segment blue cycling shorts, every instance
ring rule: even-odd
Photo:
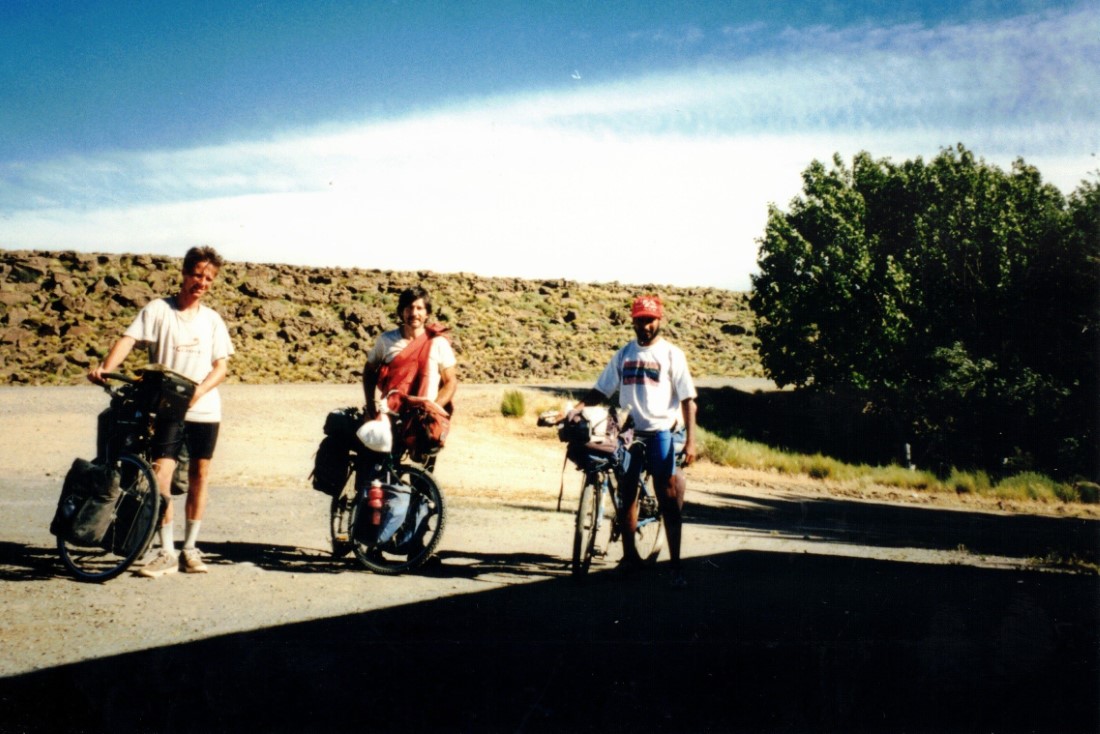
[[[635,433],[635,439],[643,443],[645,448],[646,466],[650,475],[655,478],[666,479],[670,478],[676,471],[676,456],[683,448],[686,441],[686,433],[682,430],[674,432],[665,430],[651,433]]]

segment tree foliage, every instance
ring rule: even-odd
[[[919,159],[898,164],[861,153],[847,166],[835,156],[831,168],[815,160],[803,174],[803,194],[792,201],[788,212],[770,206],[751,298],[764,368],[778,384],[860,392],[874,409],[895,415],[927,466],[950,465],[996,470],[1024,468],[1096,477],[1100,383],[1100,186],[1086,181],[1067,199],[1055,186],[1044,184],[1038,171],[1018,159],[1007,172],[984,162],[960,145],[927,162]]]

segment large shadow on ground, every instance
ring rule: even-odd
[[[340,732],[344,731],[593,732],[1096,732],[1100,726],[1100,581],[1093,575],[905,563],[821,554],[742,551],[690,559],[688,590],[673,591],[658,568],[628,574],[604,569],[576,584],[547,558],[450,554],[431,575],[545,568],[547,580],[372,612],[263,629],[69,665],[0,680],[0,730],[110,732]],[[810,537],[824,548],[838,541],[954,548],[957,528],[975,548],[1013,549],[1029,540],[1049,547],[1073,525],[1058,520],[1027,526],[1012,518],[909,508],[878,510],[858,502],[755,503],[731,493],[729,508],[693,508],[692,521],[744,532],[765,531]],[[1097,543],[1097,522],[1078,529],[1081,544]],[[268,555],[272,569],[294,561]]]
[[[910,504],[891,504],[830,498],[814,499],[803,497],[787,499],[775,495],[761,496],[749,491],[732,489],[725,492],[711,492],[718,500],[718,506],[688,504],[685,508],[686,521],[695,524],[708,524],[742,534],[755,534],[833,544],[852,544],[868,547],[956,551],[977,556],[996,556],[1039,566],[1074,565],[1100,565],[1100,522],[1093,520],[1016,514],[1002,515],[961,510],[945,510]]]

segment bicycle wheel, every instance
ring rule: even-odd
[[[160,520],[162,503],[152,468],[143,458],[125,453],[115,461],[115,469],[119,472],[120,491],[114,512],[114,518],[101,547],[88,547],[74,544],[59,535],[57,542],[58,551],[66,568],[80,581],[103,582],[118,576],[147,551]]]
[[[663,535],[662,531],[663,519],[660,514],[653,487],[652,479],[647,472],[643,472],[639,479],[638,508],[638,522],[634,537],[633,560],[639,563],[648,565],[655,564],[663,545]]]
[[[610,502],[610,497],[606,489],[606,478],[602,473],[593,477],[585,475],[575,522],[573,553],[571,569],[574,576],[581,577],[585,575],[594,561],[605,557],[611,542],[614,509]]]
[[[411,491],[408,513],[403,524],[389,541],[379,545],[370,541],[369,519],[372,512],[365,492],[353,502],[350,521],[350,537],[355,555],[366,568],[376,573],[387,575],[396,575],[416,569],[428,561],[441,540],[446,521],[446,510],[442,493],[431,474],[419,467],[401,464],[397,471],[397,484],[407,486]]]
[[[571,568],[573,576],[580,577],[586,574],[591,564],[596,536],[600,523],[599,500],[600,494],[599,489],[593,482],[586,479],[582,491],[576,515]]]
[[[341,558],[352,552],[349,528],[353,497],[349,495],[345,489],[332,498],[330,509],[330,536],[332,547],[332,554],[334,558]]]

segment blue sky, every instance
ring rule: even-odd
[[[1,0],[0,5],[0,248],[180,254],[192,244],[211,243],[232,260],[600,281],[711,286],[747,291],[769,202],[783,206],[800,192],[800,174],[810,162],[863,151],[897,160],[931,156],[959,141],[986,160],[1006,168],[1020,156],[1067,193],[1100,169],[1100,5],[1093,2],[623,2],[309,2]]]

